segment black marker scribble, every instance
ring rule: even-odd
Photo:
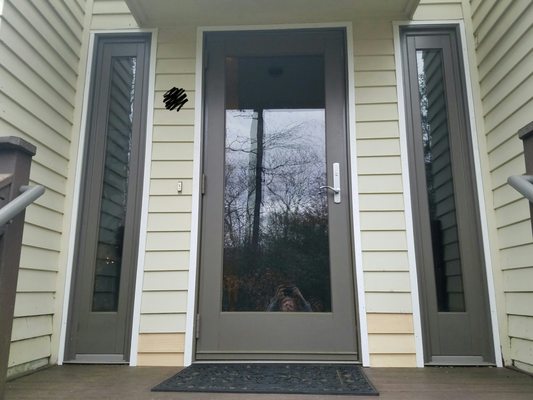
[[[174,87],[169,90],[164,94],[163,98],[164,98],[165,107],[168,111],[177,108],[176,111],[180,111],[181,108],[188,102],[187,95],[183,88],[178,88]]]

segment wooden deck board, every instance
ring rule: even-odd
[[[370,399],[393,400],[419,400],[423,399],[440,400],[502,400],[533,400],[533,377],[507,369],[497,368],[426,368],[422,369],[380,368],[365,369],[365,372],[380,392],[380,397],[354,396],[257,395],[247,394],[214,394],[154,393],[150,392],[151,387],[175,373],[178,369],[166,367],[138,367],[91,365],[68,365],[60,367],[53,367],[7,383],[6,400],[30,400],[41,399],[45,400],[82,399],[90,400],[117,399],[140,400],[159,399],[206,400],[210,399],[229,400],[313,400],[319,399],[330,400],[359,400]]]

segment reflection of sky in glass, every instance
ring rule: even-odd
[[[317,199],[318,187],[326,182],[324,110],[264,110],[264,130],[262,214],[267,214],[272,211],[296,211],[315,206],[313,202]],[[255,175],[257,113],[253,110],[226,110],[226,168],[232,171],[232,177],[226,176],[229,191],[240,186],[241,209],[245,209],[250,188],[247,184]]]

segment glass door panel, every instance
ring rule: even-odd
[[[269,110],[226,110],[225,212],[224,237],[224,288],[223,311],[331,311],[327,193],[317,189],[326,184],[324,109],[287,109]]]
[[[327,183],[325,141],[324,59],[320,56],[285,56],[281,57],[226,57],[226,107],[224,197],[224,220],[223,311],[331,311],[327,194],[318,189]]]

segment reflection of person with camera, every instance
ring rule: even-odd
[[[276,295],[272,299],[266,311],[302,312],[311,312],[312,310],[311,306],[305,299],[298,288],[295,285],[289,284],[277,286]]]

